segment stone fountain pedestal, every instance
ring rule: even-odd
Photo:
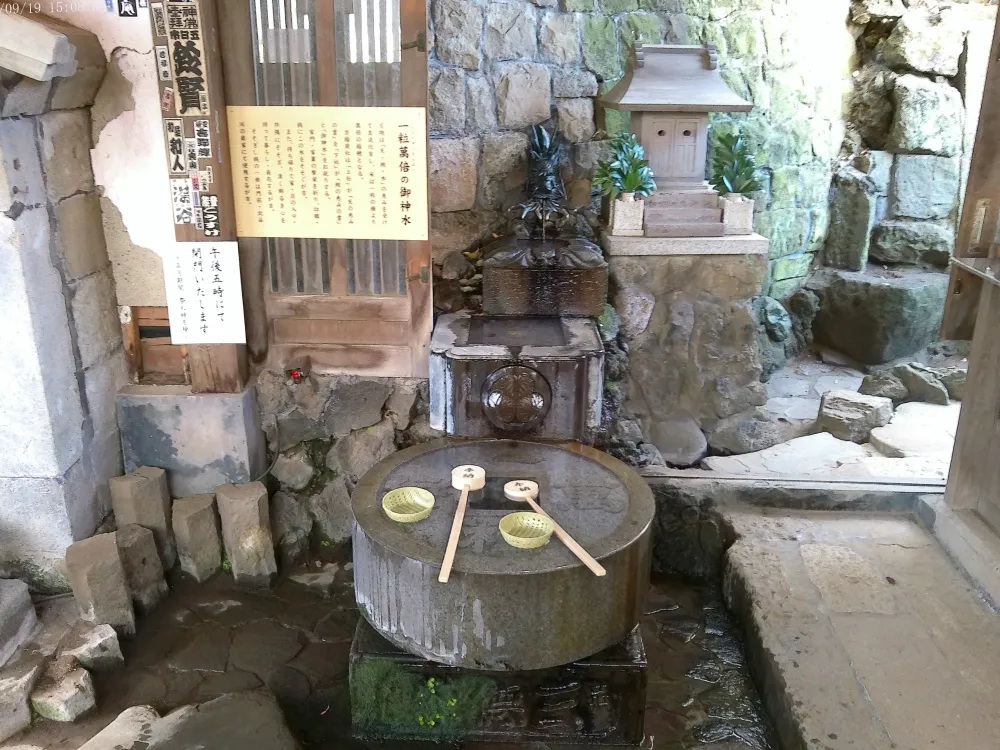
[[[384,638],[408,652],[434,662],[474,670],[499,671],[537,670],[567,664],[593,655],[624,639],[638,624],[649,580],[651,530],[655,506],[648,484],[629,467],[606,454],[576,443],[557,445],[508,440],[479,441],[444,439],[406,449],[379,463],[356,487],[351,500],[356,520],[353,537],[355,595],[363,616]],[[503,516],[529,507],[504,497],[503,484],[514,479],[529,479],[539,484],[539,504],[608,571],[602,578],[593,574],[555,537],[541,549],[523,550],[509,546],[496,530]],[[451,485],[451,468],[470,463],[486,469],[487,486],[471,495],[454,567],[447,585],[437,580],[459,494]],[[386,492],[406,485],[427,488],[437,498],[431,516],[415,524],[400,524],[389,520],[380,504]]]

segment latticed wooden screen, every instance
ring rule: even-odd
[[[280,370],[309,364],[314,370],[398,376],[425,376],[431,319],[429,242],[292,238],[240,239],[241,253],[252,254],[257,262],[243,265],[251,358]],[[288,106],[426,106],[425,4],[411,0],[249,0],[221,0],[223,53],[228,103]]]

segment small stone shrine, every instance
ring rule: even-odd
[[[431,342],[431,423],[450,437],[404,450],[380,462],[358,484],[351,499],[355,518],[353,545],[356,600],[363,615],[351,651],[351,684],[354,731],[363,738],[560,742],[635,745],[642,741],[646,682],[645,650],[637,627],[649,581],[653,497],[645,481],[622,462],[589,446],[602,415],[603,347],[595,319],[607,296],[607,266],[598,247],[582,238],[559,236],[557,217],[564,197],[561,184],[544,173],[558,162],[558,142],[536,128],[524,235],[497,242],[485,251],[484,315],[456,314],[440,317]],[[499,521],[529,506],[508,491],[519,479],[537,487],[537,503],[559,527],[550,542],[534,549],[521,549],[500,535]],[[485,486],[467,493],[468,504],[450,577],[438,578],[457,507],[463,508],[451,470],[470,465],[485,469]],[[436,501],[428,516],[413,524],[393,521],[382,507],[387,493],[406,486],[429,491]],[[423,709],[414,722],[412,712],[393,707],[415,702]]]
[[[705,182],[710,112],[749,112],[754,106],[736,94],[725,83],[718,68],[717,50],[712,42],[703,46],[635,44],[626,74],[602,99],[604,107],[632,112],[632,129],[645,151],[659,188],[646,201],[644,216],[645,235],[649,237],[702,237],[752,234],[753,203],[738,196],[721,197]]]

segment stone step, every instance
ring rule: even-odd
[[[689,222],[679,223],[647,224],[645,228],[645,236],[650,237],[715,237],[724,235],[725,225],[721,221],[717,222]]]
[[[36,615],[27,584],[17,579],[0,579],[0,666],[4,665],[14,654],[20,646],[30,638],[37,625]]]
[[[648,207],[679,207],[702,208],[717,208],[719,204],[719,197],[717,193],[711,190],[698,189],[693,190],[658,192],[654,193],[646,199]]]
[[[890,750],[894,748],[1000,748],[1000,723],[996,719],[996,696],[1000,690],[1000,675],[994,666],[1000,658],[1000,622],[934,538],[909,517],[833,512],[730,510],[722,514],[738,540],[725,554],[725,594],[728,606],[741,618],[745,629],[748,660],[783,747],[813,747],[819,737],[825,750]]]
[[[722,210],[717,207],[709,208],[699,207],[651,206],[646,209],[645,215],[647,224],[691,223],[696,222],[722,222]]]

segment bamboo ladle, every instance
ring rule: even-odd
[[[464,465],[453,468],[452,473],[452,487],[461,490],[461,494],[454,518],[444,558],[438,579],[442,583],[448,582],[456,553],[467,505],[469,492],[482,489],[485,485],[486,479],[486,474],[483,468],[473,465]]]
[[[552,522],[554,532],[570,551],[575,555],[597,576],[605,576],[607,571],[544,510],[536,502],[539,490],[537,483],[527,480],[513,480],[504,485],[505,496],[512,501],[527,502],[536,513],[548,517]]]

